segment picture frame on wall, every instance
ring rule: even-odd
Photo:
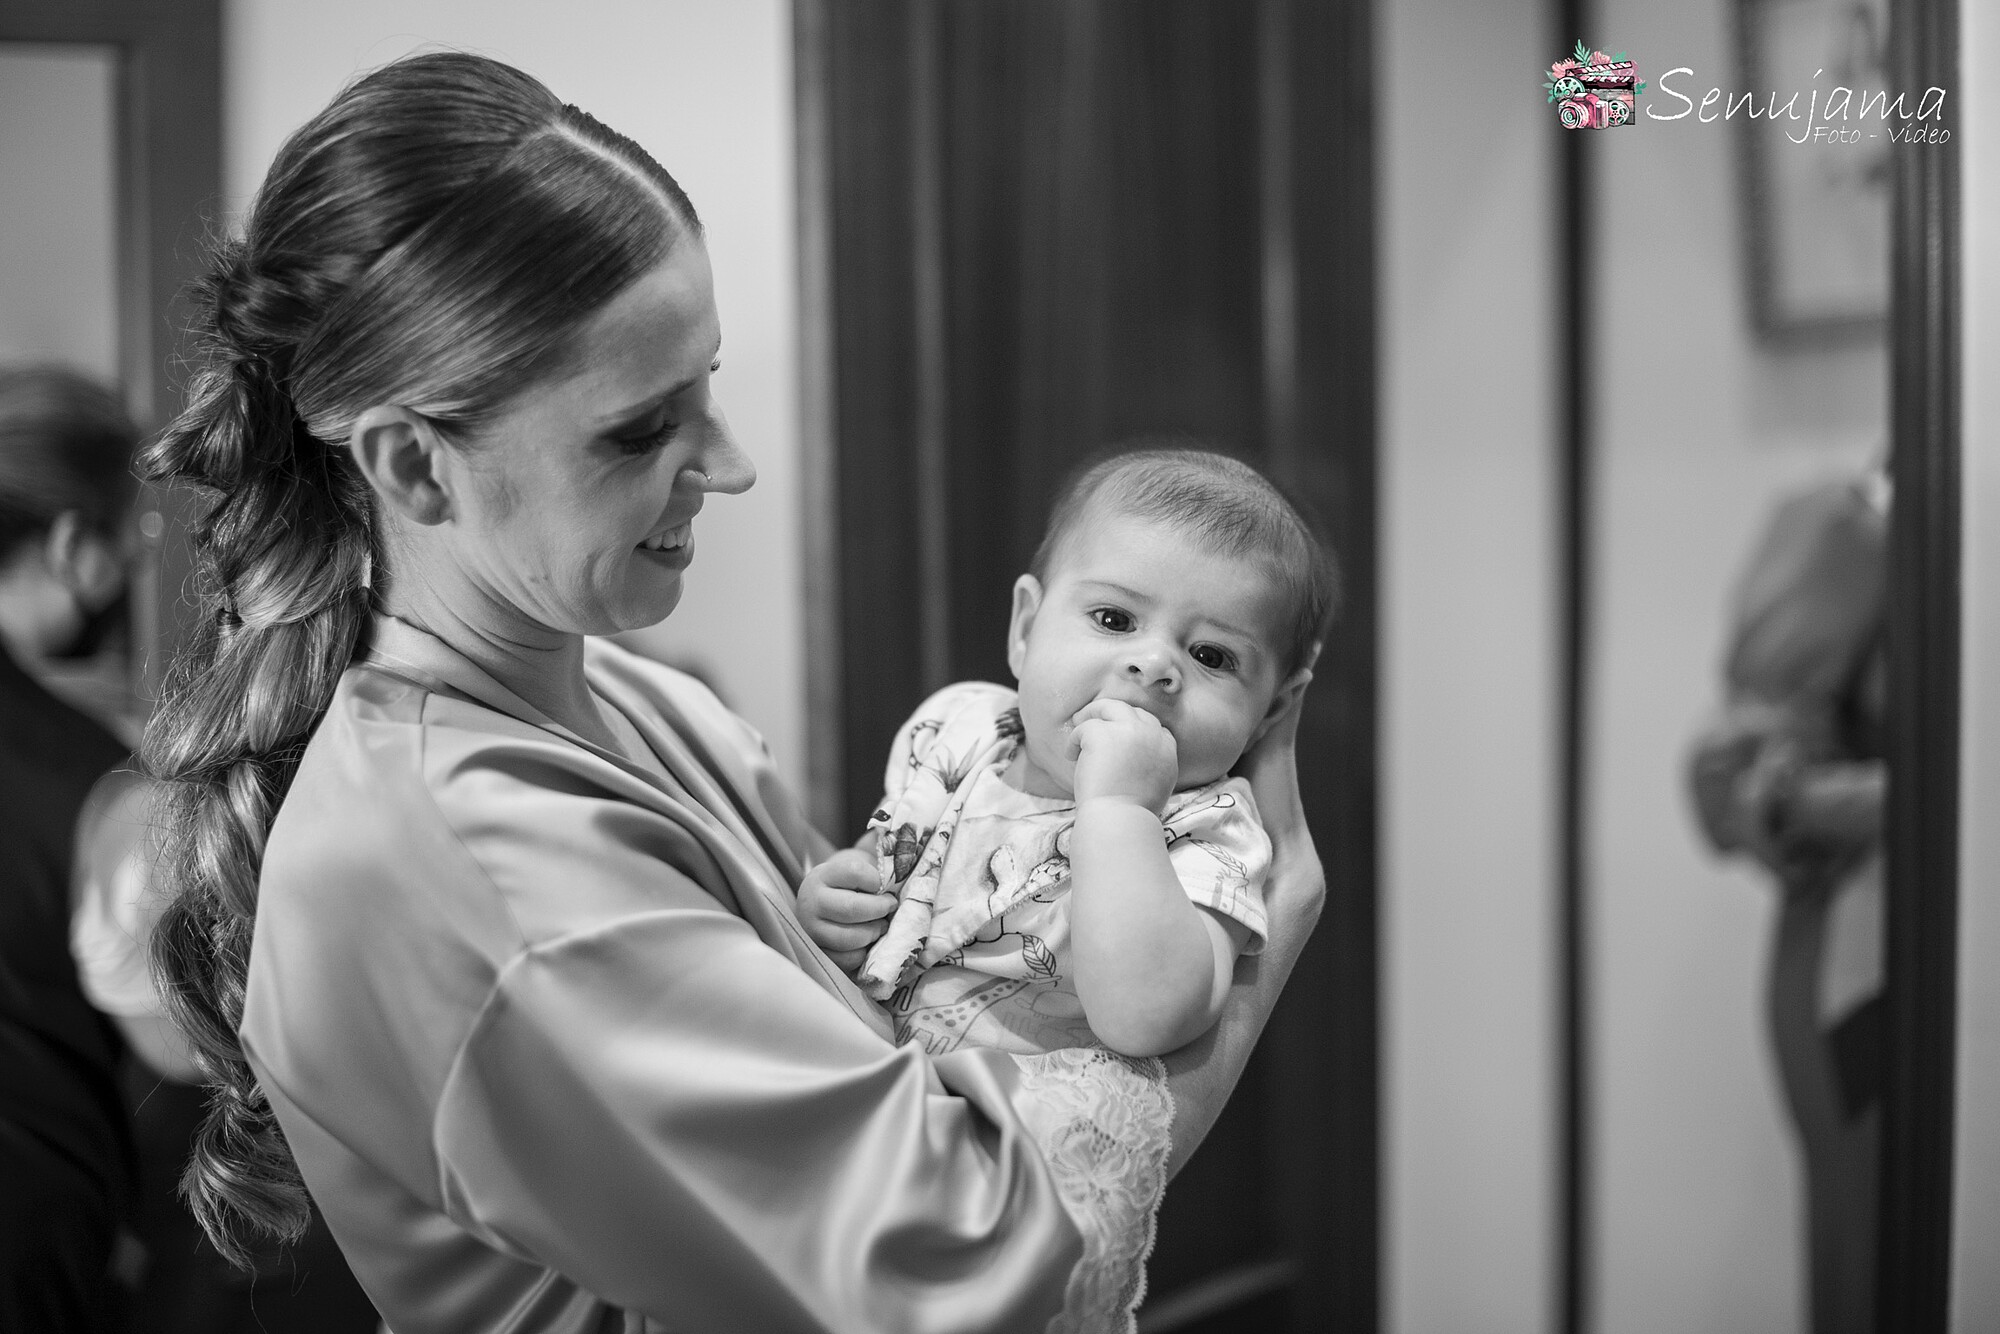
[[[1887,132],[1899,122],[1858,114],[1863,97],[1890,88],[1888,0],[1738,0],[1740,77],[1728,100],[1747,92],[1756,112],[1730,115],[1741,143],[1748,309],[1752,325],[1765,340],[1782,345],[1846,343],[1879,339],[1886,329],[1890,302],[1890,234],[1894,147]],[[1847,115],[1826,119],[1824,110],[1840,87],[1852,90]],[[1795,117],[1784,113],[1796,93]]]

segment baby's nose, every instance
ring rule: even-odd
[[[1154,645],[1136,648],[1125,656],[1122,669],[1127,678],[1149,687],[1176,689],[1180,680],[1178,668],[1173,656]]]

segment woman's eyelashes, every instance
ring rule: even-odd
[[[662,447],[672,439],[681,426],[678,420],[669,419],[664,421],[656,428],[640,436],[620,437],[615,441],[621,452],[630,456],[638,456],[650,453]]]
[[[667,414],[658,425],[638,435],[615,437],[614,442],[623,454],[635,457],[653,452],[671,441],[681,428],[682,422],[672,411],[686,394],[677,394],[667,405]],[[720,371],[722,362],[719,356],[709,363],[708,374],[712,376]]]

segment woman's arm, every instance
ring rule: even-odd
[[[1298,793],[1295,746],[1302,691],[1292,707],[1246,757],[1238,770],[1251,782],[1274,852],[1266,893],[1268,936],[1264,952],[1238,958],[1233,985],[1218,1022],[1205,1035],[1164,1059],[1176,1105],[1169,1175],[1177,1173],[1200,1145],[1230,1095],[1302,949],[1316,925],[1325,897],[1325,879]]]
[[[894,1329],[912,1334],[1039,1333],[1058,1308],[1084,1242],[1045,1160],[1063,1141],[1029,1084],[1030,1071],[997,1052],[969,1050],[931,1061],[915,1048],[890,1048],[729,914],[698,906],[697,890],[668,890],[686,904],[543,945],[509,965],[442,1091],[435,1134],[447,1209],[458,1223],[498,1250],[531,1256],[615,1305],[692,1329],[751,1329],[798,1334]]]

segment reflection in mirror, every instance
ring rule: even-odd
[[[1889,147],[1884,137],[1796,142],[1811,98],[1836,86],[1884,87],[1884,7],[1873,0],[1704,0],[1670,8],[1617,0],[1597,15],[1604,37],[1674,83],[1698,103],[1712,86],[1723,96],[1707,115],[1584,144],[1597,184],[1594,236],[1593,412],[1586,775],[1590,1194],[1591,1328],[1603,1331],[1868,1330],[1881,1107],[1883,583],[1885,577]],[[1746,91],[1761,113],[1798,90],[1799,120],[1717,114]]]
[[[121,347],[118,304],[117,51],[107,44],[0,42],[0,180],[9,184],[0,194],[0,366],[61,366],[118,391]],[[122,596],[94,616],[88,654],[37,659],[29,666],[46,687],[91,715],[130,746],[137,742],[141,706],[134,688],[130,600]],[[143,530],[130,536],[136,544],[149,545]]]

